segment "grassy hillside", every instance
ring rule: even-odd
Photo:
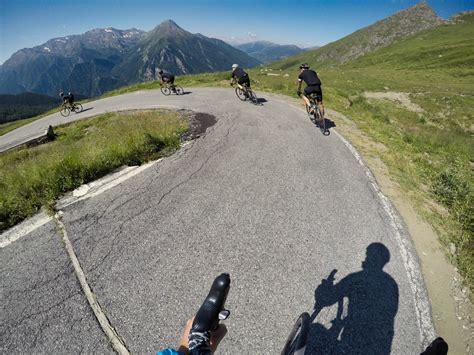
[[[298,65],[305,61],[320,68],[323,67],[333,67],[353,60],[377,49],[385,47],[399,40],[407,37],[424,30],[433,28],[443,23],[442,19],[438,17],[432,9],[425,3],[421,3],[407,9],[359,30],[341,39],[322,47],[312,51],[294,56],[273,64],[274,68],[286,70],[289,69],[296,69]]]

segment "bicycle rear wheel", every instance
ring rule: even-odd
[[[70,110],[67,106],[63,105],[62,107],[61,105],[60,111],[59,111],[62,116],[65,117],[69,116],[71,111]]]
[[[162,86],[161,88],[161,92],[165,95],[167,96],[170,95],[171,91],[169,87],[165,86]]]
[[[322,111],[319,105],[318,105],[316,110],[318,118],[318,125],[322,133],[327,136],[328,134],[329,136],[330,132],[327,127],[327,123]]]
[[[245,94],[245,91],[240,88],[241,87],[236,87],[235,91],[237,96],[241,101],[245,101],[247,98]]]
[[[258,103],[258,99],[255,93],[250,89],[248,89],[248,94],[249,98],[253,104],[257,105]]]
[[[184,89],[180,86],[175,86],[175,91],[177,95],[183,95],[184,93]]]
[[[74,104],[71,109],[73,112],[78,113],[82,112],[83,110],[83,108],[81,104],[79,103],[74,103]]]
[[[310,322],[310,316],[306,311],[300,315],[295,323],[291,332],[285,344],[285,346],[281,354],[284,355],[288,355],[292,354],[297,355],[304,355],[306,346],[311,320]]]

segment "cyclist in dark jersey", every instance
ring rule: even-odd
[[[317,102],[320,103],[323,115],[324,115],[323,97],[321,87],[321,82],[317,74],[314,70],[310,70],[309,64],[302,64],[300,67],[300,74],[298,77],[298,89],[297,91],[298,95],[302,97],[305,102],[306,106],[311,106],[310,102],[307,96],[315,92]],[[303,80],[307,85],[304,91],[303,96],[301,92],[301,87]]]
[[[175,76],[172,74],[165,72],[164,73],[162,69],[161,71],[160,69],[159,74],[161,78],[162,83],[167,83],[171,84],[171,87],[174,91],[174,84]]]
[[[250,80],[248,75],[243,69],[238,66],[238,64],[233,64],[232,67],[232,75],[231,73],[232,82],[237,79],[238,84],[245,86],[249,88],[250,88]]]
[[[69,103],[69,104],[71,107],[74,103],[74,95],[70,92],[66,95],[62,92],[59,94],[62,99],[64,104]]]

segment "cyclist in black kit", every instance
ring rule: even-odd
[[[162,83],[169,83],[173,91],[175,90],[174,85],[175,76],[172,74],[165,72],[162,70],[160,70],[159,73]]]
[[[323,98],[321,87],[321,82],[317,74],[314,70],[310,70],[309,64],[302,64],[300,67],[300,74],[298,77],[298,89],[297,91],[298,95],[302,97],[304,101],[307,106],[311,106],[310,102],[307,96],[315,92],[317,102],[321,105],[321,109],[324,117],[324,113]],[[302,96],[301,89],[302,81],[304,81],[307,85]]]
[[[68,104],[72,107],[74,103],[74,95],[70,92],[66,95],[62,92],[60,92],[59,96],[62,98],[63,102],[63,104]]]
[[[231,79],[232,77],[231,85],[235,79],[236,81],[237,79],[238,84],[250,88],[250,80],[248,75],[243,69],[238,66],[238,64],[233,64],[232,66],[232,70]]]

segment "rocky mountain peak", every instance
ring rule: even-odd
[[[161,23],[150,32],[154,33],[171,34],[176,34],[174,33],[185,31],[172,20],[168,19],[169,20],[166,20]]]

